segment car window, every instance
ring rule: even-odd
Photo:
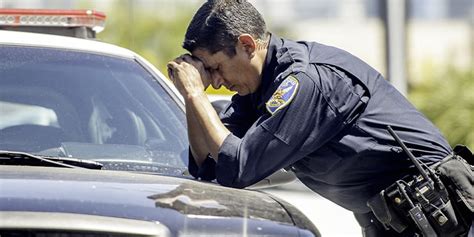
[[[89,53],[56,49],[12,46],[1,46],[0,51],[2,58],[0,65],[0,150],[23,151],[41,155],[70,157],[97,160],[107,163],[109,169],[129,169],[138,170],[142,167],[158,166],[186,168],[188,145],[184,112],[163,87],[164,83],[157,83],[162,78],[156,78],[136,61],[131,59]]]

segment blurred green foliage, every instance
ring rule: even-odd
[[[98,39],[102,41],[114,44],[132,50],[148,60],[167,76],[166,67],[167,62],[186,52],[181,46],[182,44],[187,27],[194,13],[199,6],[195,4],[181,4],[178,9],[164,5],[162,9],[155,11],[136,6],[134,2],[130,0],[116,0],[106,13],[107,17],[105,30],[98,34]],[[206,92],[213,94],[234,94],[224,88],[216,90],[211,87]],[[164,9],[169,9],[169,11],[163,10]]]
[[[181,46],[184,39],[185,31],[195,12],[200,6],[201,2],[184,2],[177,7],[174,5],[157,5],[150,4],[149,8],[139,5],[132,0],[114,0],[105,12],[107,16],[105,30],[96,36],[99,40],[117,45],[132,50],[148,60],[166,75],[166,66],[167,62],[186,52]],[[219,94],[230,95],[235,93],[222,87],[217,90],[209,87],[206,93],[213,94]],[[84,0],[80,2],[77,7],[85,9],[95,9],[94,2]],[[286,29],[277,29],[277,34],[284,35],[287,33]],[[160,3],[166,4],[165,0]]]
[[[440,69],[439,67],[432,66],[428,66],[420,83],[412,86],[409,95],[410,100],[438,127],[448,140],[452,147],[457,144],[464,144],[474,150],[474,69],[457,69],[452,66]]]
[[[98,34],[98,39],[107,42],[127,48],[138,53],[152,63],[162,72],[166,72],[166,66],[167,62],[186,52],[181,46],[187,26],[191,19],[193,11],[192,7],[187,7],[183,6],[179,11],[176,11],[171,14],[160,14],[155,12],[151,9],[145,10],[137,8],[132,1],[124,0],[116,0],[107,13],[106,27],[104,31]]]

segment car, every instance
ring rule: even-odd
[[[187,171],[189,149],[183,100],[168,79],[150,63],[136,53],[121,47],[90,39],[36,33],[0,30],[0,150],[0,236],[194,236],[320,236],[319,232],[312,222],[292,205],[259,189],[289,181],[282,170],[248,189],[234,189],[221,186],[214,182],[206,182],[194,179]]]

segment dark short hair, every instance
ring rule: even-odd
[[[204,49],[208,51],[212,54],[221,51],[232,57],[236,53],[235,48],[239,35],[246,33],[252,35],[254,38],[264,40],[267,34],[265,21],[259,12],[255,9],[253,5],[245,0],[207,0],[198,10],[191,21],[187,29],[183,46],[187,51],[192,52],[198,48]]]

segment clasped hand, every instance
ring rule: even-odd
[[[201,94],[211,83],[211,76],[208,70],[206,70],[203,63],[198,58],[194,57],[189,54],[184,54],[171,61],[167,65],[168,71],[168,75],[171,80],[183,97],[186,97]]]

